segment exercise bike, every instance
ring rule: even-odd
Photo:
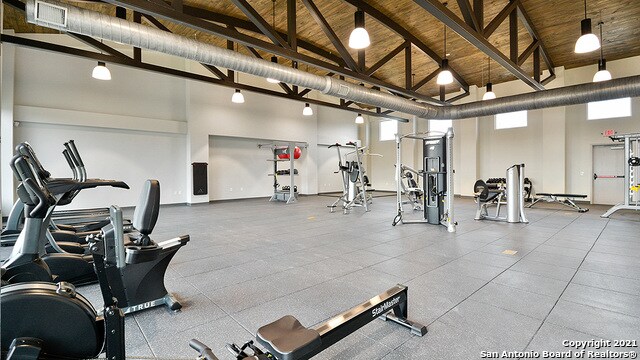
[[[1,331],[1,343],[2,357],[8,360],[23,360],[45,358],[82,359],[95,358],[104,352],[108,360],[125,360],[125,336],[124,313],[118,306],[118,294],[113,289],[119,285],[110,281],[108,274],[108,265],[104,262],[109,250],[118,244],[108,242],[114,239],[124,237],[122,230],[122,212],[117,206],[111,206],[110,211],[110,224],[102,228],[103,237],[92,237],[89,242],[104,303],[104,309],[98,313],[87,299],[75,291],[73,285],[63,282],[56,284],[44,282],[32,282],[3,286],[0,291]],[[34,181],[25,181],[23,196],[29,196],[34,202],[47,197],[46,189],[40,189]],[[208,360],[218,360],[211,350],[196,340],[191,340],[190,346],[200,353],[200,358]]]
[[[182,306],[164,287],[164,276],[169,263],[177,251],[189,241],[190,236],[186,235],[158,243],[154,242],[149,236],[157,221],[159,212],[160,186],[158,180],[147,180],[134,214],[134,226],[139,229],[139,235],[128,234],[115,238],[115,233],[102,232],[102,236],[115,245],[108,248],[105,259],[107,275],[125,313],[129,313],[163,305],[172,310],[179,310]],[[44,235],[50,210],[55,202],[46,185],[36,183],[33,179],[35,175],[25,156],[16,155],[12,161],[11,166],[16,176],[22,182],[18,188],[19,197],[25,204],[25,228],[19,238],[9,259],[2,264],[2,280],[8,283],[36,281],[54,282],[61,281],[75,282],[83,284],[97,279],[93,267],[94,256],[65,253],[47,254],[43,251],[46,240]],[[117,224],[122,232],[123,223],[121,218]],[[38,188],[42,191],[26,190]],[[95,236],[88,239],[95,241]]]

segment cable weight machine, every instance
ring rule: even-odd
[[[449,232],[455,232],[456,223],[454,219],[453,198],[453,129],[449,128],[445,134],[433,132],[421,133],[413,133],[405,135],[396,134],[396,152],[397,214],[391,225],[415,223],[425,223],[445,226]],[[401,144],[404,139],[418,140],[421,144],[422,154],[422,170],[416,170],[402,164]],[[415,196],[411,199],[422,199],[422,206],[414,206],[414,210],[422,210],[422,219],[403,219],[404,214],[402,195],[410,196],[408,190],[416,194],[423,194],[419,197]],[[422,190],[414,186],[405,187],[401,181],[413,172],[421,180]],[[415,182],[411,183],[417,186],[420,181]],[[413,180],[413,175],[409,178]]]

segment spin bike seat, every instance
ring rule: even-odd
[[[278,320],[259,328],[256,335],[257,341],[280,360],[294,360],[299,359],[306,355],[322,344],[319,333],[315,330],[306,328],[294,317],[290,315],[286,315]]]

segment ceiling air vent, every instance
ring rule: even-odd
[[[349,93],[349,87],[346,86],[342,84],[340,84],[338,90],[338,95],[341,96],[347,96]]]
[[[41,22],[63,27],[66,27],[67,23],[67,9],[63,7],[54,5],[39,1],[35,2],[36,7],[35,16],[35,20]]]

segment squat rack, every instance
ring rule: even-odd
[[[625,163],[624,184],[624,202],[616,205],[607,210],[601,217],[607,218],[615,212],[619,210],[640,210],[640,192],[637,190],[640,185],[640,180],[638,177],[638,172],[632,164],[632,158],[640,156],[640,133],[629,133],[631,134],[610,135],[610,139],[615,142],[623,142],[624,144]],[[635,201],[635,205],[631,203]]]

